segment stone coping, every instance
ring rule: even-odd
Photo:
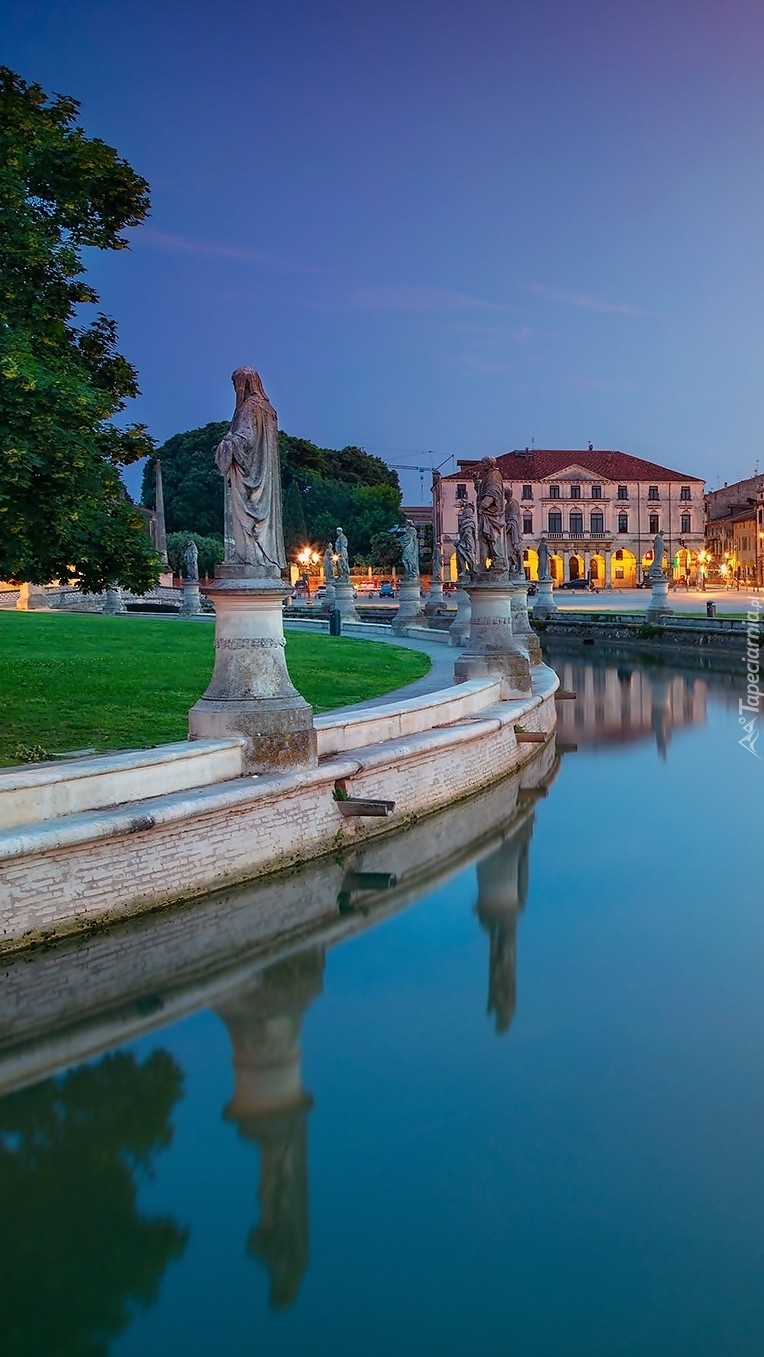
[[[310,794],[362,773],[440,755],[512,726],[551,697],[558,686],[558,677],[545,664],[533,670],[533,693],[527,698],[498,702],[460,724],[449,725],[354,749],[352,757],[329,757],[316,768],[266,776],[238,777],[232,781],[164,794],[135,802],[131,805],[91,810],[0,830],[0,864],[175,824],[181,824],[214,814],[271,805],[296,794]],[[239,743],[220,741],[220,745]]]
[[[319,757],[363,747],[368,745],[422,732],[437,726],[450,725],[473,716],[500,701],[501,683],[500,679],[478,679],[429,693],[420,697],[376,706],[370,703],[365,709],[339,716],[330,712],[316,717],[314,723],[316,731]]]
[[[149,749],[122,751],[0,770],[0,831],[31,822],[41,821],[144,799],[149,795],[190,789],[240,776],[242,764],[242,741],[237,738],[191,742],[185,741],[165,744]]]

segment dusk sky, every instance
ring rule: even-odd
[[[716,482],[748,475],[762,458],[764,402],[764,8],[759,2],[523,0],[244,3],[152,0],[5,0],[1,59],[28,80],[80,99],[85,129],[114,145],[151,184],[152,219],[133,233],[132,251],[90,261],[104,309],[118,320],[121,349],[138,367],[143,396],[129,411],[158,438],[232,414],[232,368],[256,365],[285,430],[332,447],[355,442],[393,462],[424,464],[525,446],[619,448]],[[419,477],[403,474],[405,499],[419,501]]]

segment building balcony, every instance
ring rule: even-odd
[[[581,545],[594,542],[600,543],[612,543],[615,534],[606,531],[598,532],[580,532],[573,533],[569,531],[556,532],[546,531],[545,536],[548,541],[564,542],[573,545]]]

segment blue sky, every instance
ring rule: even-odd
[[[152,218],[133,234],[133,251],[91,261],[104,308],[118,319],[122,349],[139,368],[143,395],[131,412],[159,438],[231,413],[231,369],[245,362],[258,367],[285,430],[333,447],[356,442],[394,462],[425,464],[525,445],[618,447],[718,482],[749,474],[761,456],[763,393],[764,8],[741,0],[652,0],[383,1],[373,3],[99,0],[5,0],[1,58],[30,80],[81,99],[85,129],[115,144],[152,186]],[[402,476],[407,500],[419,500],[419,477]]]

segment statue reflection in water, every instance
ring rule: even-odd
[[[489,974],[487,1011],[495,1017],[496,1033],[503,1034],[509,1030],[516,1009],[516,941],[518,916],[525,906],[529,877],[529,846],[533,831],[534,816],[532,810],[511,829],[500,847],[477,864],[478,895],[477,917],[489,936]]]
[[[248,1248],[267,1268],[270,1278],[270,1304],[280,1310],[293,1303],[308,1265],[309,1245],[307,1153],[307,1116],[313,1101],[302,1087],[300,1035],[304,1013],[323,988],[324,949],[317,946],[259,972],[252,982],[218,1007],[232,1041],[236,1089],[224,1115],[236,1123],[241,1136],[260,1145],[260,1220],[249,1236]]]

